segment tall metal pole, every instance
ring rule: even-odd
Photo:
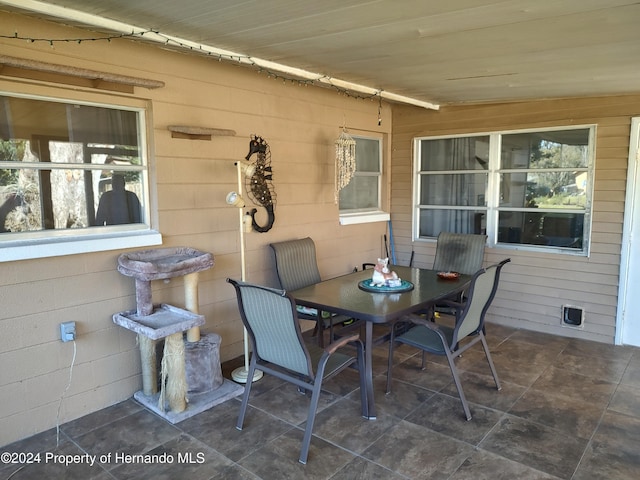
[[[246,383],[248,378],[249,364],[249,342],[247,329],[243,327],[244,361],[244,366],[236,369],[232,372],[232,376],[233,380],[239,383]],[[244,208],[238,208],[239,216],[240,243],[241,265],[241,281],[246,282],[246,266],[244,228]],[[238,180],[237,191],[238,195],[242,198],[242,181],[243,175],[241,162],[236,162],[237,172],[237,182]],[[263,377],[263,372],[259,370],[255,370],[253,381],[256,381]]]

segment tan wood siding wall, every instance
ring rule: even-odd
[[[435,252],[435,241],[412,241],[412,141],[414,137],[579,125],[596,125],[595,172],[590,257],[522,251],[498,247],[486,249],[485,263],[489,264],[506,257],[512,258],[512,263],[505,267],[500,289],[488,317],[498,323],[566,336],[577,337],[608,343],[614,342],[620,256],[631,118],[640,112],[640,95],[602,98],[555,100],[505,104],[445,107],[435,113],[411,107],[395,107],[393,119],[392,219],[399,262],[408,262],[413,249],[415,266],[431,267]],[[584,309],[586,318],[582,329],[561,326],[561,307],[567,303]]]
[[[136,87],[133,94],[104,92],[5,76],[0,71],[0,91],[52,95],[99,96],[107,104],[110,97],[142,99],[150,105],[149,121],[152,188],[156,192],[152,210],[166,246],[186,246],[214,253],[215,267],[200,274],[199,291],[200,313],[207,317],[203,331],[212,331],[222,335],[221,360],[225,361],[243,354],[243,335],[234,292],[224,279],[240,276],[239,230],[237,210],[226,205],[225,196],[237,186],[234,162],[247,155],[251,133],[261,135],[270,143],[277,199],[275,225],[269,232],[247,234],[247,280],[278,286],[269,242],[309,236],[316,242],[321,275],[326,278],[350,272],[353,267],[380,255],[385,222],[340,227],[334,196],[334,142],[345,123],[352,133],[374,132],[387,137],[386,160],[390,154],[391,110],[383,103],[382,127],[378,127],[378,104],[341,95],[334,90],[275,80],[255,71],[199,55],[174,52],[131,40],[54,44],[1,39],[0,51],[7,56],[163,81],[165,87],[151,90]],[[60,422],[65,422],[133,396],[141,388],[140,363],[135,334],[113,324],[113,313],[135,308],[134,280],[115,271],[120,250],[14,262],[0,262],[0,396],[3,406],[0,416],[0,446],[55,426],[58,405],[69,375],[73,345],[59,341],[59,322],[77,321],[77,355],[72,381],[61,407]],[[91,38],[94,33],[0,12],[0,22],[25,36],[41,38]],[[169,124],[236,130],[236,136],[215,136],[209,141],[172,138]],[[184,292],[182,279],[153,283],[153,302],[184,306]],[[258,222],[264,224],[263,213],[259,213]]]

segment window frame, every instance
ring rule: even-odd
[[[378,142],[379,168],[378,172],[365,172],[356,170],[353,178],[360,177],[377,177],[377,207],[368,207],[348,209],[341,209],[339,197],[338,199],[339,221],[341,225],[346,225],[384,221],[390,221],[390,214],[383,210],[385,188],[383,181],[385,177],[384,146],[384,136],[367,135],[363,134],[353,134],[352,137],[357,143],[359,139]]]
[[[423,242],[434,242],[436,237],[420,236],[420,210],[429,207],[420,204],[421,184],[420,158],[422,141],[448,139],[480,137],[489,137],[489,159],[487,171],[486,203],[484,207],[476,206],[469,207],[449,205],[439,208],[454,210],[485,210],[487,246],[515,250],[550,253],[589,257],[590,252],[593,210],[593,192],[595,169],[595,146],[597,125],[587,124],[510,130],[463,134],[414,137],[413,142],[413,193],[412,236],[414,241]],[[561,170],[577,170],[571,167],[563,168],[534,169],[528,168],[522,169],[502,168],[502,139],[503,135],[574,130],[585,130],[589,130],[587,166],[579,169],[587,173],[586,202],[584,210],[566,208],[558,209],[558,213],[584,213],[583,245],[581,249],[548,245],[537,245],[521,243],[508,243],[498,241],[499,212],[528,212],[527,207],[512,207],[500,206],[501,182],[500,176],[505,173],[551,172]],[[464,172],[453,170],[440,170],[428,174],[445,174]]]
[[[80,105],[136,112],[140,162],[139,168],[111,166],[113,170],[139,170],[143,197],[142,223],[118,225],[92,226],[76,229],[47,229],[25,232],[3,233],[0,237],[0,263],[13,261],[150,246],[162,244],[162,237],[157,229],[156,196],[151,177],[150,138],[148,120],[151,108],[150,101],[144,99],[108,94],[71,90],[60,87],[43,87],[36,85],[15,84],[11,82],[0,81],[0,96],[59,103],[63,105]],[[45,166],[49,170],[104,170],[104,164],[60,164],[52,163]],[[0,168],[21,169],[45,169],[43,165],[10,161],[0,163]],[[40,133],[35,131],[32,136]]]

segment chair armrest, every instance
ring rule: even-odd
[[[350,342],[358,341],[360,337],[359,332],[346,337],[342,337],[338,340],[331,343],[324,348],[325,352],[329,354],[333,354],[337,349],[344,346]]]
[[[416,325],[420,325],[425,327],[434,332],[441,340],[446,349],[447,339],[444,333],[441,329],[439,324],[435,322],[428,320],[421,316],[413,314],[409,314],[400,318],[404,321],[410,321]]]

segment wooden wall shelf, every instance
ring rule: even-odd
[[[171,132],[173,138],[178,138],[196,140],[211,140],[212,136],[235,136],[236,134],[235,130],[201,127],[185,126],[175,125],[171,125],[166,128]]]
[[[0,75],[50,82],[128,93],[133,93],[133,87],[140,87],[152,89],[164,87],[165,82],[104,72],[81,68],[13,57],[0,54]]]

